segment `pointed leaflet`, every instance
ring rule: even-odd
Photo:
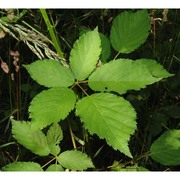
[[[24,65],[24,66],[27,70],[33,79],[41,85],[48,87],[66,87],[70,86],[75,82],[74,77],[70,69],[69,69],[62,65],[59,61],[49,59],[45,59],[43,60],[39,60],[30,64],[31,65]]]
[[[47,156],[50,152],[47,142],[46,136],[44,135],[42,131],[38,130],[34,131],[31,129],[31,122],[19,121],[12,120],[12,129],[13,137],[22,145],[32,152],[38,155],[43,156]]]
[[[105,138],[108,144],[112,146],[114,149],[118,149],[126,155],[130,157],[132,157],[128,147],[128,142],[130,138],[130,135],[132,135],[136,129],[136,114],[133,108],[130,103],[121,97],[108,93],[97,93],[79,100],[76,106],[76,114],[81,117],[80,118],[82,122],[84,122],[85,126],[91,134],[96,134],[101,138]]]
[[[170,74],[169,72],[165,70],[163,66],[160,64],[158,64],[158,62],[152,59],[139,59],[135,61],[136,64],[142,66],[140,65],[145,65],[146,67],[149,71],[152,76],[156,78],[167,78],[172,76],[175,74]]]
[[[141,10],[134,13],[132,12],[124,12],[119,15],[113,20],[110,36],[111,43],[114,49],[119,52],[124,53],[129,53],[133,51],[139,47],[140,45],[144,43],[147,38],[149,34],[150,26],[150,18],[149,18],[147,10]]]
[[[99,34],[101,41],[101,46],[102,52],[101,50],[100,60],[105,63],[106,63],[106,61],[109,57],[111,53],[111,48],[109,39],[102,33],[99,33]],[[80,31],[80,35],[82,35],[90,31],[91,31],[91,29],[83,27],[82,27]]]
[[[13,162],[15,163],[11,163],[7,165],[2,168],[2,171],[43,171],[43,170],[39,164],[34,162]]]
[[[80,37],[79,40],[76,41],[70,54],[70,66],[74,74],[76,79],[80,81],[86,79],[91,73],[95,68],[99,58],[101,51],[101,47],[100,49],[101,41],[98,32],[97,27],[95,30],[88,32]]]
[[[72,151],[66,151],[60,154],[57,159],[60,164],[64,167],[68,169],[75,170],[87,170],[85,169],[94,167],[90,158],[85,154],[79,151],[74,151],[70,150]]]
[[[34,98],[31,103],[29,108],[30,118],[32,118],[32,128],[35,129],[39,128],[41,129],[53,123],[56,123],[63,119],[67,117],[71,110],[73,110],[76,101],[76,97],[73,91],[67,88],[50,88],[52,89],[45,90],[43,91]]]
[[[150,59],[140,59],[135,61],[127,59],[119,59],[110,62],[100,67],[95,71],[93,72],[89,78],[89,84],[90,88],[96,91],[114,91],[120,93],[118,94],[123,94],[127,92],[127,90],[139,90],[146,87],[146,85],[149,85],[159,81],[163,78],[166,78],[172,76],[172,74],[168,73],[162,66],[155,61]]]
[[[47,132],[47,139],[48,145],[50,149],[50,153],[54,155],[55,156],[59,154],[60,150],[59,144],[60,142],[63,138],[63,133],[61,127],[57,124],[52,124]]]
[[[180,130],[168,130],[163,134],[152,144],[150,149],[151,155],[152,158],[156,161],[162,164],[163,165],[173,166],[180,165]]]

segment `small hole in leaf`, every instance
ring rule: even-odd
[[[108,90],[107,86],[106,88],[105,86],[105,90]]]

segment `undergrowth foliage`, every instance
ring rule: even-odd
[[[31,121],[22,120],[18,121],[11,117],[13,137],[22,145],[33,153],[39,156],[43,156],[54,155],[46,168],[47,171],[83,170],[96,168],[93,163],[91,158],[84,152],[77,150],[75,143],[75,137],[72,132],[72,139],[74,150],[69,150],[61,152],[60,143],[63,138],[63,133],[59,123],[61,121],[68,121],[68,115],[73,112],[77,118],[79,117],[85,128],[91,135],[95,134],[101,139],[105,139],[108,145],[112,146],[113,150],[118,150],[129,158],[133,158],[128,143],[131,137],[137,129],[137,114],[131,103],[122,96],[130,90],[139,90],[168,77],[174,76],[163,68],[163,66],[153,59],[148,59],[144,58],[135,60],[123,58],[117,58],[120,53],[127,54],[134,51],[145,42],[149,34],[150,28],[150,19],[146,10],[141,10],[136,12],[124,12],[117,16],[113,21],[110,33],[110,39],[98,31],[98,28],[84,32],[75,43],[71,51],[68,66],[64,66],[59,60],[49,59],[38,60],[28,65],[24,65],[33,80],[47,88],[33,98],[29,107],[29,117]],[[164,165],[180,165],[180,160],[177,156],[180,152],[179,137],[180,139],[180,131],[174,129],[166,132],[152,144],[149,154],[154,160]],[[33,162],[16,162],[8,164],[1,169],[5,171],[29,171],[41,171],[45,169],[37,163]],[[109,62],[106,62],[110,55],[110,44],[117,52],[117,56]],[[117,165],[115,170],[127,170],[128,168],[121,167]],[[81,89],[82,93],[77,93],[76,88]],[[54,160],[56,160],[54,164],[48,165]],[[138,171],[139,167],[133,167]]]

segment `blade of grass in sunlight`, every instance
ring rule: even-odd
[[[40,11],[42,15],[47,27],[53,43],[53,45],[57,52],[59,56],[63,59],[64,59],[63,53],[62,53],[60,45],[54,32],[53,27],[49,19],[49,18],[45,9],[40,9]]]

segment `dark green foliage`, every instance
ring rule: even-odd
[[[22,65],[23,63],[29,72],[32,62],[39,64],[37,54],[24,43],[25,42],[15,40],[8,32],[5,37],[0,40],[0,58],[9,65],[10,73],[6,74],[2,69],[0,72],[0,168],[5,167],[1,170],[31,170],[63,171],[68,168],[74,170],[85,170],[88,168],[95,170],[139,171],[150,170],[178,170],[179,161],[178,150],[174,150],[179,142],[178,133],[172,154],[174,151],[177,156],[170,156],[172,152],[163,152],[163,158],[156,150],[159,148],[157,142],[163,143],[163,135],[170,130],[180,128],[179,117],[180,119],[180,106],[179,102],[180,96],[179,90],[180,86],[180,54],[179,27],[180,21],[179,10],[142,10],[139,13],[146,14],[151,20],[151,28],[150,24],[143,30],[145,33],[141,42],[129,47],[119,47],[114,49],[112,44],[109,44],[109,39],[113,42],[111,31],[113,20],[119,15],[124,14],[124,16],[136,12],[138,15],[138,10],[97,10],[79,10],[53,9],[55,10],[46,10],[49,16],[66,61],[65,65],[71,64],[70,52],[82,28],[93,31],[98,25],[98,31],[100,36],[102,51],[98,53],[99,39],[97,41],[93,51],[97,50],[97,55],[92,66],[88,66],[88,73],[83,68],[80,75],[77,74],[78,67],[72,66],[74,76],[63,65],[59,73],[57,67],[52,71],[48,68],[43,72],[44,68],[40,69],[36,65],[34,72],[38,71],[42,76],[39,81],[30,71],[31,78]],[[102,94],[97,91],[108,91],[107,95],[113,93],[113,97],[118,97],[132,104],[132,111],[136,111],[137,117],[136,121],[137,129],[133,128],[131,134],[133,136],[127,135],[128,145],[126,140],[124,147],[118,150],[129,148],[125,151],[116,151],[110,137],[104,136],[106,140],[102,140],[100,134],[96,135],[95,128],[89,129],[90,123],[86,128],[86,124],[95,111],[99,112],[98,108],[102,109],[107,97],[103,101],[102,106],[94,108],[92,113],[82,109],[87,104],[83,104],[87,99],[84,98],[86,95],[82,89],[89,95],[94,94],[93,90],[97,92],[97,98]],[[135,63],[140,58],[153,59],[174,76],[170,78],[164,79],[155,84],[149,83],[149,86],[143,85],[143,87],[131,88],[120,90],[114,83],[108,82],[92,82],[97,78],[101,79],[106,75],[113,73],[117,74],[114,67],[112,71],[110,64],[100,67],[114,59],[130,59]],[[41,41],[46,43],[49,49],[55,52],[55,47],[46,39],[51,39],[45,23],[39,10],[14,10],[14,20],[9,24],[19,24],[31,29],[33,33],[30,37],[35,42]],[[44,127],[40,136],[47,140],[44,151],[33,154],[34,149],[33,140],[27,149],[22,146],[21,140],[15,137],[19,133],[17,130],[12,137],[10,116],[14,116],[15,120],[25,120],[34,122],[34,130],[38,125],[41,129]],[[69,109],[65,109],[66,105],[61,106],[59,101],[55,107],[48,108],[47,98],[45,93],[43,98],[34,99],[41,102],[41,105],[37,107],[33,99],[38,94],[42,92],[50,92],[55,90],[51,87],[62,88],[70,88],[75,93],[68,99]],[[13,63],[14,57],[10,55],[10,50],[17,50],[20,54],[20,59],[19,64],[21,71],[17,72]],[[152,65],[147,68],[150,74],[158,81],[169,76],[169,74],[159,73],[155,71]],[[84,162],[81,166],[69,165],[66,160],[69,156],[76,157],[71,163],[78,161],[78,158],[84,158]],[[95,100],[88,95],[88,108],[96,106]],[[75,148],[72,139],[73,137],[75,141],[76,147],[79,151],[83,152],[82,157],[78,152],[74,155],[74,151],[67,151]],[[60,107],[64,114],[62,117],[56,116],[56,107]],[[105,108],[115,109],[114,115],[121,114],[121,108],[117,109],[110,105]],[[8,12],[1,10],[0,16],[7,19]],[[34,36],[34,29],[44,35]],[[47,54],[42,47],[39,48],[48,60]],[[170,164],[166,160],[167,153],[172,162]],[[43,105],[50,111],[44,114]],[[25,163],[24,169],[16,161]],[[58,95],[52,98],[54,103],[58,99]],[[129,66],[122,68],[130,73]],[[11,73],[14,73],[15,80],[11,80]],[[74,79],[83,81],[77,85]],[[39,108],[44,116],[37,114]],[[55,156],[61,157],[65,153],[62,161]],[[52,122],[57,123],[61,126],[52,125]],[[114,80],[120,79],[114,74]],[[47,81],[40,81],[47,76]],[[87,78],[91,81],[90,84],[86,82]],[[96,129],[101,129],[102,126],[96,126]],[[38,133],[33,130],[31,135]],[[68,93],[65,89],[59,91]],[[51,133],[53,128],[56,133],[56,134]],[[65,152],[71,152],[67,157]],[[172,150],[166,143],[167,149]],[[98,75],[103,71],[101,78]],[[39,155],[48,155],[43,158]],[[136,38],[134,34],[130,39]],[[133,77],[137,75],[134,70]],[[50,72],[52,77],[46,75]],[[137,20],[142,17],[137,15]],[[148,20],[143,22],[148,25]],[[48,118],[48,123],[43,119]],[[102,70],[105,67],[110,67],[105,70]],[[109,122],[105,118],[103,122]],[[101,59],[102,64],[97,60]],[[28,107],[31,115],[28,114]],[[36,116],[40,119],[36,121]],[[54,116],[56,120],[51,120]],[[62,79],[63,75],[67,78]],[[81,120],[75,114],[80,116]],[[103,133],[108,132],[105,129]],[[134,33],[138,33],[137,29]],[[29,109],[30,102],[32,104]],[[62,127],[61,131],[58,127]],[[123,154],[125,152],[128,157]],[[132,155],[133,159],[129,159]],[[39,83],[45,87],[40,86]]]

